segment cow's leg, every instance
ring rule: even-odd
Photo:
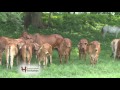
[[[39,62],[39,66],[41,66],[41,61],[39,59],[38,64]]]
[[[43,59],[44,63],[43,61],[43,66],[45,66],[46,62],[45,56]]]
[[[80,57],[81,61],[83,58],[83,54],[81,52]]]
[[[86,62],[86,53],[84,53],[84,59]]]
[[[59,59],[60,57],[60,50],[59,49],[55,49],[58,51]]]
[[[92,57],[90,55],[90,64],[92,64]]]
[[[70,53],[69,51],[69,61],[70,59],[71,51]]]
[[[39,69],[41,66],[41,60],[42,59],[38,58],[38,63],[39,67],[38,65]]]
[[[48,58],[46,56],[46,67],[48,63]]]
[[[41,66],[41,61],[39,59],[38,63],[38,67],[40,70]]]
[[[93,63],[94,66],[96,63],[96,58],[94,58]]]
[[[98,57],[99,57],[97,54],[96,59],[96,63],[95,63],[96,65],[98,61]]]
[[[2,59],[0,59],[0,65],[2,65]]]
[[[28,60],[28,64],[30,67],[31,58],[32,60],[32,55],[30,55],[29,57],[28,55],[27,62]]]
[[[46,57],[44,57],[43,60],[44,61],[43,64],[43,68],[45,68],[46,64]]]
[[[96,61],[95,64],[97,64],[98,59],[94,60]]]
[[[13,64],[14,56],[11,55],[10,63],[10,67],[12,70]]]
[[[9,62],[9,55],[6,55],[6,66],[8,70]]]
[[[24,66],[25,64],[26,66],[26,59],[27,57],[22,56]]]
[[[2,53],[0,51],[0,65],[2,65]]]
[[[52,55],[50,55],[50,64],[52,64]]]
[[[117,43],[115,43],[114,47],[115,45],[114,50],[114,61],[116,59],[117,47]]]
[[[60,64],[62,64],[62,55],[60,53]]]
[[[31,59],[28,60],[28,65],[30,65]]]
[[[90,62],[92,66],[93,64],[93,57],[90,57]]]
[[[65,56],[66,64],[68,61],[68,54],[66,54]]]

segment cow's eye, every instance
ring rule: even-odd
[[[84,44],[87,45],[87,43]]]

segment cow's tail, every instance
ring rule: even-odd
[[[28,48],[26,45],[26,60],[27,60]]]
[[[24,49],[25,53],[25,57],[23,57],[23,64],[26,64],[27,57],[28,49],[25,44]]]

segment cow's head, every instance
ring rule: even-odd
[[[72,42],[69,40],[64,40],[66,47],[71,48],[72,46]]]
[[[17,46],[19,50],[20,50],[25,43],[21,42],[22,43],[18,43]]]
[[[98,52],[98,51],[100,47],[100,43],[96,41],[94,41],[89,44],[89,46],[90,44],[94,52]]]
[[[32,35],[28,34],[28,32],[23,32],[21,36],[22,37],[25,39],[32,39]]]
[[[80,52],[85,52],[87,49],[88,45],[88,41],[85,39],[81,39],[78,45],[78,48],[82,51]]]

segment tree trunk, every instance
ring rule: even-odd
[[[32,15],[32,25],[39,28],[44,28],[44,26],[42,20],[42,12],[33,12]]]
[[[24,25],[24,30],[27,31],[29,27],[29,25],[32,25],[38,28],[44,28],[44,26],[42,20],[42,12],[25,12]]]
[[[52,12],[49,13],[48,21],[48,25],[49,27],[52,26],[51,19]]]
[[[24,30],[27,31],[29,26],[31,23],[31,12],[25,12],[24,23]]]

